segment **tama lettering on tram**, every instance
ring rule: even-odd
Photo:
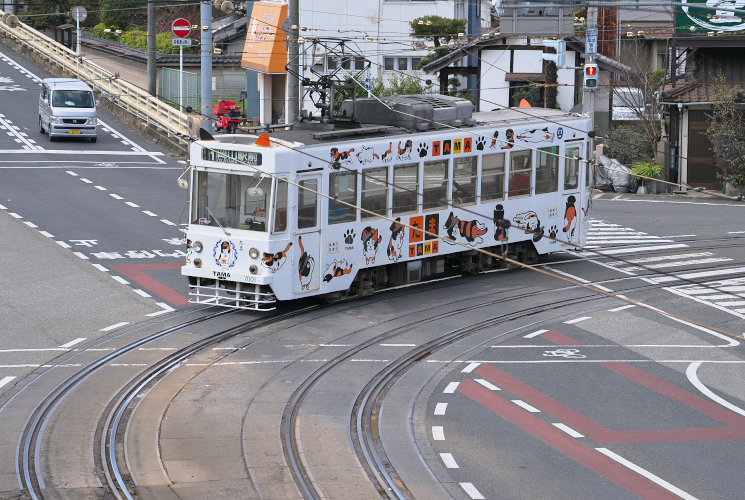
[[[254,166],[260,166],[262,163],[262,154],[255,152],[204,148],[202,151],[202,159],[206,161],[229,163],[236,163]]]

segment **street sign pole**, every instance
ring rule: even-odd
[[[180,18],[173,21],[172,26],[172,32],[178,38],[172,39],[172,45],[179,45],[179,99],[178,101],[180,109],[183,110],[183,46],[191,46],[191,40],[186,38],[190,34],[191,28],[191,24],[187,19]]]
[[[72,8],[71,13],[76,22],[76,52],[79,57],[81,54],[81,37],[80,22],[87,20],[87,9],[81,6],[77,6]]]
[[[180,46],[179,49],[180,54],[179,63],[179,107],[183,112],[183,46]]]

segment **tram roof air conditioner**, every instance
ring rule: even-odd
[[[342,113],[364,123],[396,126],[415,131],[421,131],[439,128],[446,125],[457,127],[474,125],[475,121],[472,116],[474,107],[472,102],[466,99],[443,95],[416,94],[385,97],[379,100],[374,98],[361,98],[345,101],[341,105]]]

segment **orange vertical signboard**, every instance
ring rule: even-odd
[[[287,35],[282,27],[288,16],[286,4],[263,2],[254,2],[242,57],[241,64],[243,68],[253,69],[265,73],[286,73],[286,66],[288,62],[287,45]]]

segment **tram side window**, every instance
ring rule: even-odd
[[[357,192],[357,173],[354,171],[345,171],[330,173],[330,194],[328,220],[329,224],[334,224],[353,221],[356,220]]]
[[[553,147],[540,148],[537,154],[536,177],[536,194],[550,193],[558,191],[559,157],[559,146],[551,146]]]
[[[393,214],[399,214],[409,212],[416,212],[418,208],[418,202],[417,200],[419,188],[419,180],[418,176],[419,164],[414,162],[413,164],[403,164],[394,166],[393,209]]]
[[[564,184],[564,190],[570,190],[578,188],[579,176],[579,148],[566,148],[565,159]]]
[[[276,184],[275,207],[273,233],[279,233],[285,231],[287,228],[288,193],[288,184],[286,179],[279,178]]]
[[[512,152],[510,156],[509,189],[509,196],[512,197],[531,195],[532,173],[532,163],[531,161],[532,151],[524,151]]]
[[[423,209],[429,209],[447,206],[448,172],[449,160],[438,160],[436,161],[424,162],[423,202]]]
[[[473,156],[469,157],[458,157],[453,160],[453,174],[452,197],[453,203],[461,205],[475,204],[476,196],[477,168],[477,157]]]
[[[373,217],[377,214],[385,216],[387,213],[388,189],[388,167],[369,169],[362,172],[362,189],[361,204],[362,208],[369,211],[362,211],[361,215],[363,219]]]
[[[500,200],[504,198],[505,166],[505,153],[483,155],[482,160],[482,175],[481,196],[482,202],[489,200]]]
[[[315,179],[308,179],[299,181],[298,196],[298,229],[309,228],[314,228],[317,224],[317,201],[318,181]]]

